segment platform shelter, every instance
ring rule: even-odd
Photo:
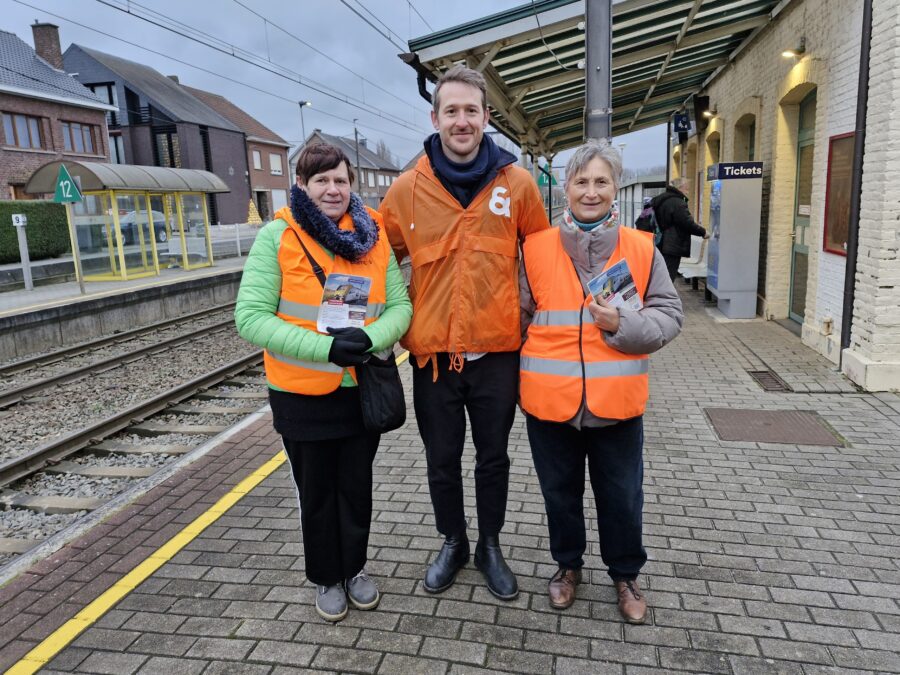
[[[189,269],[212,266],[213,258],[206,196],[211,193],[229,192],[227,185],[213,173],[202,170],[73,161],[53,161],[37,169],[26,184],[25,191],[32,194],[55,193],[63,165],[78,187],[82,200],[66,204],[73,253],[80,262],[79,276],[88,281],[121,280],[158,275],[161,268],[178,267]]]

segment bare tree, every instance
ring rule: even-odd
[[[396,165],[398,163],[389,149],[386,143],[383,139],[379,139],[378,144],[377,142],[375,153],[381,158]]]

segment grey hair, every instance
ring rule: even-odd
[[[594,158],[598,158],[604,161],[610,168],[614,185],[617,191],[621,181],[622,169],[622,159],[619,151],[615,148],[605,139],[589,139],[578,148],[568,161],[565,170],[567,185],[570,179],[581,173]]]

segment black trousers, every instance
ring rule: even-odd
[[[601,557],[614,581],[635,579],[647,560],[647,554],[642,544],[643,472],[643,431],[642,416],[606,427],[576,429],[568,424],[543,421],[527,414],[526,423],[535,467],[545,502],[550,540],[551,555],[559,566],[569,569],[579,569],[583,566],[586,538],[583,499],[584,493],[585,457],[596,504]]]
[[[414,404],[418,426],[426,451],[429,487],[438,531],[446,536],[465,532],[466,522],[464,510],[461,462],[466,431],[466,411],[469,417],[476,452],[475,489],[479,532],[488,535],[498,535],[504,524],[508,487],[510,461],[507,450],[508,439],[515,413],[518,384],[519,360],[518,352],[488,353],[473,361],[466,361],[462,372],[448,369],[450,359],[446,353],[438,354],[438,377],[434,382],[431,361],[420,369],[413,363]]]
[[[285,448],[299,496],[306,576],[313,583],[319,585],[332,585],[356,575],[365,566],[372,510],[372,466],[381,435],[367,433],[336,439],[305,442],[283,438]]]
[[[681,255],[674,255],[664,254],[663,257],[671,280],[674,281],[678,273],[678,269],[680,265],[681,259]]]

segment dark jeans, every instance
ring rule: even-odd
[[[430,362],[420,369],[413,363],[414,402],[417,422],[426,451],[429,487],[438,531],[446,536],[465,532],[466,522],[464,510],[461,462],[466,431],[466,411],[469,417],[476,454],[475,489],[479,532],[489,535],[498,535],[504,523],[507,498],[510,460],[506,449],[515,412],[518,384],[519,352],[487,353],[475,361],[466,361],[462,372],[448,370],[449,358],[446,353],[438,354],[438,378],[433,382],[433,370]]]
[[[642,544],[643,470],[643,433],[642,416],[606,427],[577,429],[564,423],[546,422],[526,414],[527,429],[535,467],[545,501],[552,556],[559,566],[569,569],[579,569],[584,565],[583,555],[586,548],[585,520],[583,507],[585,463],[587,457],[590,480],[596,503],[601,556],[613,580],[634,580],[648,558]]]
[[[663,257],[671,280],[674,281],[677,275],[681,259],[681,255],[672,255],[664,254]]]
[[[299,495],[301,524],[303,536],[306,576],[313,583],[319,585],[333,585],[356,575],[365,566],[372,510],[372,465],[380,439],[379,434],[360,434],[337,439],[304,442],[282,438]]]

